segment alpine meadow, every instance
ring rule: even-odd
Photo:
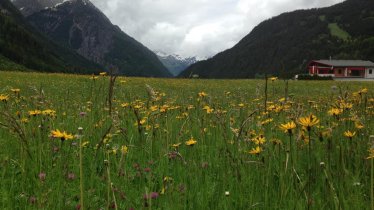
[[[374,139],[370,136],[373,126],[374,103],[373,82],[289,81],[272,78],[266,80],[200,80],[129,78],[111,76],[104,73],[97,76],[83,76],[56,74],[1,72],[0,83],[0,123],[1,205],[2,209],[328,209],[369,209],[373,202],[374,166]]]
[[[158,0],[0,0],[0,210],[255,210],[374,210],[374,0],[368,0]]]

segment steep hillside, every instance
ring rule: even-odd
[[[87,60],[70,49],[62,47],[53,43],[31,27],[24,19],[15,7],[7,0],[0,0],[0,59],[1,61],[0,70],[20,70],[31,69],[50,72],[64,72],[87,73],[99,72],[100,66],[93,63]]]
[[[325,59],[331,57],[335,59],[353,59],[374,60],[374,0],[349,0],[327,8],[306,10],[301,10],[283,14],[265,21],[257,26],[234,47],[218,54],[210,59],[196,63],[181,73],[180,77],[187,77],[193,74],[197,74],[201,77],[210,78],[244,78],[253,77],[257,74],[263,74],[267,73],[276,75],[287,76],[297,73],[305,72],[307,63],[313,59]]]
[[[41,32],[53,40],[74,50],[87,59],[105,66],[114,66],[118,68],[120,73],[129,76],[169,77],[171,75],[163,64],[162,64],[154,53],[137,41],[120,30],[120,28],[112,24],[108,18],[88,0],[70,0],[51,8],[45,9],[28,16],[27,20]]]

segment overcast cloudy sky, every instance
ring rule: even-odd
[[[162,51],[169,54],[178,54],[184,56],[197,56],[200,58],[209,57],[219,52],[232,47],[258,24],[262,21],[284,12],[302,9],[329,6],[336,3],[342,2],[342,0],[104,0],[91,0],[94,4],[104,12],[114,24],[118,25],[122,30],[139,41],[152,50],[158,51]]]

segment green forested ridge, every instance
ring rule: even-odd
[[[302,73],[306,71],[306,65],[310,60],[319,59],[326,59],[330,57],[337,59],[357,59],[370,60],[374,61],[374,1],[370,0],[348,0],[344,2],[327,8],[304,10],[300,10],[283,14],[265,21],[257,26],[234,47],[219,54],[210,59],[196,63],[183,72],[180,76],[187,77],[193,74],[197,74],[201,77],[210,78],[242,78],[253,77],[257,74],[264,74],[266,73],[288,77],[296,73]]]
[[[97,72],[100,70],[100,66],[89,61],[80,56],[73,51],[55,44],[37,32],[29,25],[27,23],[15,7],[7,0],[0,0],[0,7],[1,11],[0,16],[0,55],[4,58],[1,59],[0,70],[17,70],[32,69],[40,71],[53,72],[63,72],[86,73]]]

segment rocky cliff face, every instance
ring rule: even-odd
[[[109,20],[92,4],[81,1],[67,1],[67,2],[45,10],[35,13],[27,18],[27,19],[43,33],[50,37],[55,41],[68,46],[76,51],[83,56],[97,63],[104,64],[105,62],[104,56],[110,49],[110,47],[113,43],[113,37],[115,32],[112,28],[113,26]]]
[[[29,69],[37,71],[53,72],[84,73],[88,74],[92,73],[96,73],[103,69],[102,67],[84,58],[71,49],[56,44],[35,30],[25,19],[17,9],[12,4],[9,0],[0,0],[0,70],[20,70]]]
[[[28,16],[27,20],[40,31],[53,40],[70,48],[75,50],[77,53],[90,60],[107,67],[112,66],[118,68],[120,73],[129,76],[138,76],[167,77],[171,75],[166,68],[158,59],[156,55],[140,43],[120,30],[120,28],[112,24],[106,16],[88,0],[70,0],[58,4],[50,8],[43,9]],[[32,1],[40,4],[41,0],[27,0]]]

